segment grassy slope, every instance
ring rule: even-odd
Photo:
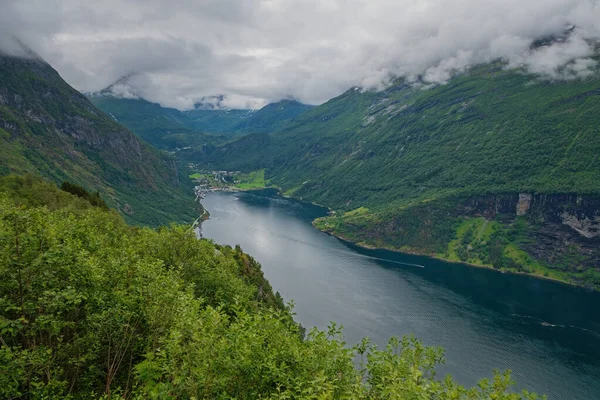
[[[56,71],[43,61],[0,57],[0,120],[2,128],[0,132],[0,172],[36,173],[58,182],[68,180],[93,190],[99,190],[107,202],[123,211],[128,221],[139,223],[164,224],[175,220],[179,221],[193,219],[194,207],[190,189],[186,180],[180,178],[181,174],[174,160],[152,148],[110,117],[94,107],[86,98],[63,81]]]
[[[266,187],[265,176],[265,171],[263,168],[262,170],[254,171],[248,173],[242,174],[235,176],[235,179],[241,181],[235,186],[241,189],[247,190],[252,189],[263,189]]]

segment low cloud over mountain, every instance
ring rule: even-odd
[[[201,99],[219,95],[226,108],[257,108],[268,102],[291,96],[311,105],[321,103],[352,86],[383,87],[393,76],[420,77],[429,82],[445,82],[452,72],[472,64],[503,58],[510,64],[555,78],[568,78],[591,74],[597,63],[591,59],[600,34],[600,2],[596,0],[453,0],[176,0],[169,2],[158,0],[105,0],[101,2],[82,2],[78,0],[4,0],[0,17],[0,47],[4,52],[19,53],[14,37],[25,43],[56,67],[67,81],[82,91],[98,91],[131,74],[127,87],[118,88],[126,95],[137,95],[166,106],[182,109],[193,108]]]

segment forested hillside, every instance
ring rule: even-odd
[[[157,225],[175,221],[193,220],[195,213],[191,189],[186,174],[182,174],[174,159],[152,148],[142,140],[91,104],[87,98],[68,85],[51,66],[34,54],[26,58],[20,58],[0,55],[0,175],[11,172],[40,174],[58,183],[68,180],[90,189],[98,190],[106,201],[125,215],[128,221]]]
[[[278,131],[287,124],[305,112],[313,108],[312,106],[304,104],[294,100],[284,100],[274,103],[268,104],[254,113],[251,118],[246,119],[235,127],[235,132],[252,133],[270,133]]]
[[[267,177],[287,194],[324,204],[336,211],[337,215],[318,222],[320,228],[363,244],[433,255],[449,259],[544,275],[558,279],[593,285],[600,285],[600,210],[596,196],[600,194],[600,81],[597,76],[554,81],[517,70],[510,70],[501,62],[477,66],[455,76],[445,85],[428,85],[399,80],[382,92],[365,91],[355,88],[300,116],[276,134],[268,137],[256,136],[222,146],[211,154],[210,163],[223,168],[238,169],[267,168]],[[498,222],[494,232],[478,231],[483,223],[487,228],[492,220]],[[475,221],[465,222],[465,217],[484,218],[480,224]],[[462,235],[472,227],[476,235]],[[514,224],[517,219],[523,220],[518,230]]]
[[[175,109],[162,107],[158,104],[141,99],[129,99],[116,97],[108,93],[89,94],[89,99],[99,108],[127,127],[154,146],[158,148],[172,150],[185,148],[194,152],[203,151],[202,147],[207,143],[211,144],[216,143],[221,144],[244,134],[267,133],[276,132],[312,107],[293,100],[284,100],[269,104],[258,110],[227,110],[198,108],[181,112]],[[184,154],[183,158],[189,159]]]
[[[161,107],[159,104],[153,103],[140,99],[119,99],[106,95],[90,95],[88,97],[93,104],[101,110],[110,115],[112,118],[130,129],[155,147],[160,145],[163,137],[172,133],[191,133],[191,130],[187,123],[187,119],[183,116],[179,110]]]
[[[8,399],[168,398],[309,399],[319,398],[386,399],[536,399],[533,394],[508,394],[510,379],[506,373],[467,391],[448,378],[440,380],[435,377],[434,366],[443,360],[441,349],[425,348],[416,339],[391,340],[387,349],[377,349],[366,340],[354,347],[345,346],[340,329],[333,324],[328,331],[312,330],[306,337],[263,276],[260,265],[239,249],[197,239],[187,226],[153,229],[128,226],[116,212],[92,205],[86,198],[95,197],[77,190],[78,196],[62,191],[53,184],[31,176],[0,177],[0,372],[0,397]]]

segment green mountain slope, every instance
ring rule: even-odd
[[[196,131],[210,133],[225,134],[233,136],[243,132],[237,131],[237,126],[253,116],[255,112],[254,110],[230,110],[197,109],[184,112],[188,119],[190,128]]]
[[[188,125],[188,120],[179,110],[161,107],[159,104],[153,103],[140,99],[121,99],[106,95],[93,95],[89,96],[89,100],[98,108],[111,116],[117,121],[141,136],[146,141],[154,146],[159,147],[162,143],[162,137],[172,133],[190,133],[191,129]]]
[[[600,193],[600,79],[592,78],[553,82],[515,70],[506,70],[501,62],[477,67],[455,77],[448,84],[429,87],[410,85],[400,80],[383,92],[363,92],[355,88],[300,116],[267,140],[257,137],[258,145],[230,143],[213,152],[210,160],[216,165],[233,169],[256,169],[268,167],[267,177],[289,194],[327,205],[337,211],[337,215],[317,222],[320,228],[363,244],[428,254],[455,260],[544,275],[558,279],[600,285],[600,211],[597,200]],[[465,216],[495,221],[506,215],[495,235],[461,236]],[[513,231],[515,220],[526,219],[518,234]],[[540,249],[541,243],[556,245],[554,251]],[[549,226],[556,228],[556,235],[549,235]]]
[[[88,95],[89,99],[99,108],[136,133],[141,137],[156,147],[172,150],[176,148],[191,147],[197,152],[206,143],[221,143],[235,136],[254,133],[268,133],[276,131],[312,107],[292,100],[285,100],[275,103],[271,103],[259,110],[231,110],[195,109],[182,112],[178,110],[162,107],[158,104],[141,99],[130,99],[118,98],[106,93]]]
[[[246,119],[234,127],[235,132],[258,133],[267,133],[276,132],[300,115],[314,107],[294,100],[283,100],[278,102],[269,104],[254,113],[251,117]]]
[[[81,185],[91,190],[98,190],[107,202],[121,211],[129,221],[140,223],[163,224],[175,220],[186,220],[194,218],[194,204],[187,182],[180,172],[175,160],[157,151],[91,104],[87,98],[68,85],[50,65],[38,58],[20,58],[0,56],[0,173],[23,172],[38,174],[59,182],[67,180]]]
[[[278,181],[287,185],[310,179],[298,192],[325,198],[336,207],[352,202],[388,205],[390,201],[417,198],[437,192],[533,191],[597,193],[600,189],[600,160],[597,156],[600,143],[597,126],[600,108],[600,80],[550,82],[493,66],[486,66],[455,78],[448,84],[429,89],[414,88],[401,82],[384,92],[375,93],[352,90],[301,117],[272,139],[284,154],[274,156],[272,162]],[[317,188],[319,178],[328,181],[327,187]],[[330,193],[337,187],[345,187],[344,193]],[[391,197],[382,196],[382,191]]]
[[[251,110],[216,110],[196,109],[183,112],[176,109],[169,108],[141,99],[131,99],[115,97],[105,93],[87,95],[90,101],[100,109],[105,112],[155,146],[160,146],[171,133],[185,133],[190,134],[194,132],[223,133],[231,136],[237,133],[235,127],[255,112]]]
[[[0,398],[7,399],[192,399],[315,399],[376,399],[403,398],[535,400],[540,397],[525,392],[512,394],[509,373],[498,375],[467,391],[448,377],[437,379],[434,367],[444,360],[441,348],[426,348],[414,338],[392,339],[387,348],[379,350],[367,340],[350,349],[343,340],[341,330],[334,324],[326,331],[312,330],[306,338],[279,296],[273,292],[258,263],[238,248],[217,245],[208,240],[198,240],[187,226],[174,226],[157,230],[129,227],[116,212],[104,210],[35,177],[0,177],[0,377]]]

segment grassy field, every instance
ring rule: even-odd
[[[257,189],[261,189],[266,187],[265,176],[265,169],[260,170],[251,172],[237,175],[235,175],[234,179],[240,182],[235,184],[237,188],[245,190]]]

